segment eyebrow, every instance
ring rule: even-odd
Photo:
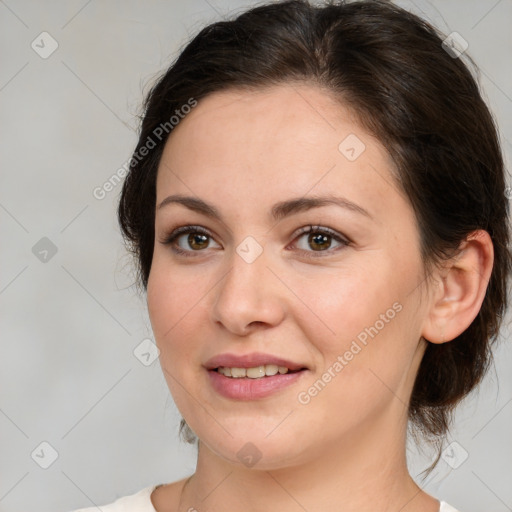
[[[369,212],[359,205],[345,198],[329,195],[325,196],[301,197],[277,203],[271,208],[271,216],[276,221],[281,220],[295,213],[306,211],[315,208],[331,205],[335,205],[363,215],[371,219],[374,219]],[[177,195],[171,195],[164,199],[157,207],[158,211],[169,204],[180,204],[191,210],[217,220],[223,222],[222,216],[216,207],[196,197],[180,195]]]

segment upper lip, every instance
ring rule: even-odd
[[[224,353],[210,358],[204,365],[209,371],[219,367],[242,368],[248,368],[271,364],[288,368],[290,370],[299,370],[307,367],[306,366],[283,358],[269,354],[259,353],[251,353],[242,355],[238,355],[230,353]]]

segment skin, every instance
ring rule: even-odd
[[[478,231],[464,243],[462,253],[425,280],[419,247],[419,234],[413,210],[392,179],[393,164],[381,143],[364,130],[350,111],[317,86],[290,83],[256,91],[230,90],[206,96],[174,129],[167,142],[157,174],[157,206],[171,193],[198,197],[218,208],[223,220],[215,220],[175,203],[156,209],[154,254],[147,290],[147,304],[165,378],[179,411],[200,439],[197,470],[190,478],[159,487],[151,497],[157,511],[209,510],[219,512],[231,510],[296,512],[365,511],[438,512],[439,501],[420,489],[408,473],[406,463],[407,405],[426,344],[448,342],[466,329],[480,310],[492,267],[492,243],[486,231]],[[284,357],[309,367],[298,382],[261,400],[241,401],[224,398],[213,390],[203,364],[212,356],[227,352],[242,354],[256,351]],[[396,302],[402,307],[335,376],[308,404],[299,403],[297,396],[315,383],[367,326],[373,326]],[[346,198],[367,210],[371,218],[334,204],[296,213],[276,222],[268,215],[275,203],[297,197],[335,194]],[[181,256],[161,242],[176,226],[203,226],[212,236],[192,247],[187,233],[174,243],[193,256]],[[349,241],[347,246],[328,236],[324,251],[319,241],[297,231],[308,224],[331,228]],[[365,150],[352,162],[337,147],[351,133],[365,143]],[[250,235],[264,251],[250,264],[235,250]],[[245,466],[236,455],[247,442],[254,443],[262,457],[254,467]]]

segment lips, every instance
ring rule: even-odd
[[[262,353],[253,353],[241,355],[237,355],[232,353],[224,353],[210,358],[203,366],[209,370],[214,370],[219,367],[242,368],[251,368],[259,366],[272,364],[285,367],[292,371],[307,369],[307,366],[302,364],[291,361],[274,355]]]
[[[308,367],[303,364],[270,354],[254,352],[240,355],[229,353],[220,354],[209,359],[204,365],[212,388],[220,395],[230,400],[245,401],[265,399],[298,383],[307,373]],[[227,376],[238,369],[259,368],[274,364],[274,367],[283,367],[287,369],[286,373],[280,373],[262,376]],[[229,369],[229,374],[223,374]],[[224,368],[222,372],[217,369]],[[238,375],[240,370],[235,371]]]

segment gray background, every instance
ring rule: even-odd
[[[2,346],[0,361],[0,511],[7,512],[35,510],[49,512],[108,503],[149,485],[177,480],[194,472],[196,449],[177,440],[179,417],[157,361],[146,367],[133,353],[142,341],[152,336],[143,298],[138,297],[116,222],[115,211],[120,185],[100,201],[92,194],[127,161],[136,142],[137,115],[146,85],[173,59],[182,44],[203,26],[256,2],[244,1],[118,1],[82,0],[45,2],[0,0],[1,65],[0,70],[1,160],[0,215],[2,228],[0,288]],[[466,512],[512,510],[512,353],[508,330],[509,314],[496,355],[496,369],[490,372],[480,389],[460,406],[451,436],[459,466],[441,460],[435,473],[426,482],[416,479],[427,491]],[[469,42],[469,52],[480,66],[482,89],[500,125],[505,154],[510,163],[512,132],[511,39],[512,1],[415,0],[398,2],[436,24],[445,34],[456,30]],[[43,59],[30,45],[45,30],[59,45],[54,53]],[[409,450],[411,474],[416,477],[429,463],[430,452],[421,453],[411,444]],[[45,236],[56,246],[57,254],[38,252],[49,248]],[[50,463],[54,449],[58,457],[46,470],[41,467]],[[51,48],[51,40],[45,39],[44,52]]]

